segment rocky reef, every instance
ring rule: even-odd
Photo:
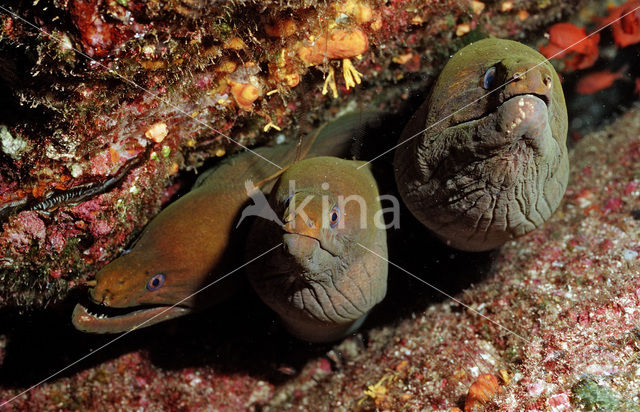
[[[397,142],[397,125],[406,121],[449,55],[463,45],[488,34],[536,43],[546,27],[578,10],[589,19],[594,15],[579,2],[541,1],[443,1],[299,3],[253,2],[95,0],[10,1],[0,7],[0,82],[9,92],[0,96],[0,219],[0,404],[12,400],[2,410],[443,410],[640,411],[640,108],[637,104],[620,115],[604,114],[610,124],[588,133],[576,126],[571,134],[569,187],[561,206],[544,227],[488,253],[465,253],[443,246],[403,208],[401,229],[389,232],[389,292],[358,333],[336,344],[314,345],[291,338],[248,287],[228,304],[118,337],[81,334],[69,324],[71,309],[96,271],[124,249],[158,210],[192,183],[195,169],[246,146],[296,138],[339,112],[373,106],[392,114],[387,126],[361,143],[363,156],[374,156]],[[390,159],[380,158],[373,168],[383,193],[395,193]],[[571,94],[580,73],[565,75],[564,90]],[[618,90],[591,96],[590,106],[607,96],[620,100]],[[611,44],[600,50],[600,56],[614,61],[617,50]],[[315,44],[333,51],[329,58],[318,59]]]

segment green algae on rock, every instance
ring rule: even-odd
[[[427,99],[418,110],[403,132],[394,162],[399,190],[405,202],[414,215],[438,236],[452,246],[463,250],[479,251],[492,249],[511,239],[525,234],[542,225],[558,207],[566,188],[569,172],[566,139],[568,123],[566,107],[560,81],[551,64],[536,51],[518,42],[491,38],[474,43],[457,52],[446,65]]]
[[[626,412],[640,412],[640,405],[634,405],[631,400],[624,400],[620,394],[617,394],[612,390],[603,385],[599,385],[594,379],[588,378],[584,378],[577,382],[572,388],[573,396],[572,398],[574,405],[579,407],[585,411],[595,411]]]

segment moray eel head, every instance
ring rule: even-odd
[[[72,316],[72,322],[78,330],[95,333],[115,333],[131,330],[138,327],[150,325],[190,313],[194,304],[193,299],[177,303],[175,290],[184,290],[188,285],[181,284],[189,277],[180,276],[180,268],[169,267],[160,257],[150,256],[134,249],[132,251],[116,259],[103,268],[96,276],[96,285],[89,290],[91,302],[86,305],[81,303],[77,304]]]
[[[251,240],[263,248],[265,244],[281,242],[284,246],[269,254],[265,260],[248,267],[249,279],[260,298],[278,314],[291,334],[305,340],[319,342],[335,340],[359,327],[369,310],[383,298],[386,292],[387,263],[365,249],[360,244],[386,257],[386,230],[375,225],[374,216],[380,208],[376,183],[368,168],[356,169],[363,163],[328,157],[319,157],[305,160],[295,164],[282,175],[271,195],[270,204],[285,225],[281,226],[263,220],[257,221],[252,230]],[[255,245],[249,245],[249,250],[256,249]]]
[[[502,104],[515,96],[530,94],[538,97],[549,106],[554,105],[564,106],[564,99],[557,74],[549,62],[541,55],[534,50],[518,42],[498,39],[485,39],[461,49],[446,65],[437,80],[426,103],[429,119],[441,120],[437,125],[426,125],[434,129],[439,130],[483,117],[493,112]]]
[[[403,132],[394,162],[399,191],[411,212],[426,226],[450,245],[463,250],[476,251],[492,249],[511,239],[525,234],[542,225],[558,207],[568,181],[568,162],[566,139],[568,125],[566,107],[559,79],[550,63],[536,51],[518,42],[496,39],[485,39],[463,48],[448,61],[432,89],[429,97],[418,110]]]

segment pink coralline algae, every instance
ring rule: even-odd
[[[82,221],[74,222],[69,215],[61,215],[64,219],[65,223],[55,226],[50,226],[47,231],[47,236],[48,246],[53,251],[57,253],[63,252],[68,240],[82,233],[82,231],[77,227],[84,225],[84,223],[78,224]]]
[[[552,412],[568,412],[574,409],[571,404],[569,396],[567,393],[560,393],[550,396],[548,399],[547,404]]]
[[[80,35],[81,42],[84,50],[88,56],[96,58],[104,58],[112,52],[115,47],[121,46],[134,35],[145,30],[145,26],[137,23],[129,10],[118,6],[121,2],[110,0],[71,0],[69,7],[69,12],[73,22]],[[100,11],[109,8],[111,16],[106,16]],[[137,1],[132,0],[130,7],[135,9]],[[130,3],[125,0],[125,4]]]
[[[23,212],[13,223],[18,230],[11,230],[12,228],[8,226],[7,231],[12,233],[4,239],[4,242],[17,252],[23,252],[27,250],[31,247],[39,247],[44,241],[46,237],[46,225],[36,212]]]
[[[603,213],[607,213],[612,212],[619,210],[622,205],[622,199],[619,197],[612,197],[607,200],[602,209]]]

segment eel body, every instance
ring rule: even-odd
[[[401,136],[394,160],[396,179],[403,200],[414,215],[426,226],[451,246],[467,251],[479,251],[492,249],[511,239],[525,234],[542,225],[558,207],[566,188],[569,169],[566,142],[568,124],[566,107],[560,81],[551,64],[538,52],[518,42],[491,38],[479,41],[463,48],[449,60],[436,82],[429,97],[414,115]]]
[[[386,231],[382,223],[377,185],[369,169],[365,167],[357,168],[365,163],[329,157],[316,157],[296,163],[281,175],[270,197],[270,205],[285,225],[279,225],[260,219],[255,221],[251,231],[248,258],[255,254],[254,244],[262,244],[262,248],[282,242],[284,246],[269,254],[265,260],[248,266],[249,280],[261,299],[278,314],[291,334],[307,341],[324,342],[338,339],[358,328],[371,308],[385,297],[387,280],[387,262],[366,249],[383,257],[387,256]]]
[[[154,324],[190,313],[222,301],[233,293],[235,282],[226,279],[203,292],[193,295],[197,291],[244,263],[237,260],[232,250],[243,249],[241,243],[232,247],[235,238],[240,237],[235,229],[242,209],[251,202],[245,182],[251,181],[255,187],[268,192],[275,182],[275,178],[299,158],[323,155],[347,155],[353,136],[363,131],[367,123],[378,117],[377,111],[347,114],[326,124],[298,145],[294,142],[275,146],[258,148],[254,151],[283,168],[278,168],[251,152],[243,152],[224,161],[218,166],[204,173],[198,180],[191,191],[168,206],[148,224],[130,251],[109,263],[96,274],[96,285],[89,290],[91,302],[87,305],[78,302],[72,314],[72,322],[78,330],[94,333],[116,333]]]

